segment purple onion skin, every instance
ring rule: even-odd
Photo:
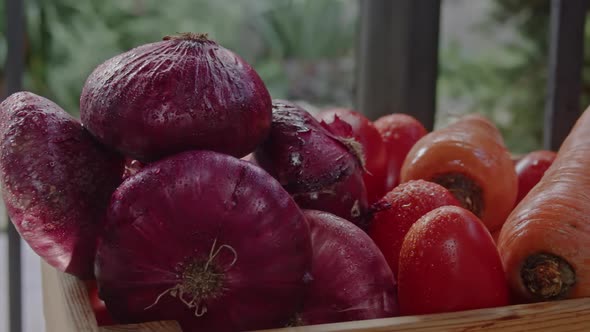
[[[339,138],[324,127],[309,113],[294,103],[282,100],[274,100],[273,105],[273,120],[270,135],[257,149],[254,154],[257,164],[275,177],[294,198],[301,208],[308,209],[315,209],[333,213],[354,223],[361,227],[366,229],[365,214],[367,207],[367,196],[362,176],[363,169],[359,160]]]
[[[152,161],[183,151],[197,149],[217,151],[239,157],[247,155],[268,135],[271,122],[271,99],[265,85],[253,68],[237,55],[201,35],[187,33],[138,47],[108,60],[96,68],[86,81],[81,95],[80,108],[82,122],[100,141],[139,161]]]
[[[29,92],[19,92],[8,97],[0,106],[0,179],[3,197],[11,220],[22,237],[39,256],[56,268],[84,279],[93,279],[93,268],[97,237],[102,227],[111,195],[120,183],[123,170],[123,158],[102,146],[83,128],[81,124],[53,102]]]
[[[305,286],[303,279],[311,265],[311,247],[309,229],[302,212],[280,184],[259,167],[233,157],[209,151],[188,151],[148,165],[136,174],[125,180],[113,195],[108,215],[108,226],[97,250],[96,270],[100,296],[115,319],[123,324],[157,320],[178,320],[185,331],[231,331],[254,330],[281,326],[301,303]],[[212,261],[210,266],[223,275],[222,292],[201,302],[199,308],[207,307],[207,311],[202,317],[196,317],[194,308],[190,308],[168,291],[184,281],[182,275],[191,262],[206,262],[215,243],[214,251],[225,245],[231,246],[236,253],[225,247]]]
[[[313,254],[312,265],[312,279],[306,293],[306,298],[301,310],[297,316],[299,325],[319,324],[372,319],[397,316],[398,312],[396,285],[393,274],[381,252],[368,235],[356,226],[332,214],[320,211],[303,210],[310,228]]]

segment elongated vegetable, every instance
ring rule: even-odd
[[[517,192],[517,178],[510,155],[504,144],[500,133],[493,123],[482,116],[476,115],[468,115],[447,127],[432,132],[420,139],[409,152],[402,167],[401,178],[402,182],[418,179],[422,179],[435,182],[449,189],[462,204],[466,208],[480,218],[491,232],[499,229],[514,206]]]
[[[590,296],[590,144],[590,111],[586,110],[562,145],[553,163],[540,181],[516,207],[510,215],[500,233],[498,246],[513,293],[523,301],[537,301]]]

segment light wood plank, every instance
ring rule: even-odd
[[[590,331],[590,298],[511,306],[433,315],[411,316],[292,328],[269,330],[265,332],[357,332],[361,331],[376,332],[416,331],[432,332],[499,331],[503,332],[534,331],[540,332],[547,331],[575,332]],[[47,332],[181,332],[180,327],[174,322],[156,322],[144,324],[97,327],[84,284],[76,278],[59,272],[43,262],[42,272],[43,276],[44,308]]]
[[[156,322],[132,325],[121,325],[98,327],[95,319],[84,283],[75,277],[60,272],[43,262],[42,267],[43,300],[46,325],[46,332],[181,332],[180,328],[176,322]]]
[[[529,331],[542,332],[559,331],[563,332],[590,331],[590,298],[572,300],[494,308],[433,315],[412,316],[383,319],[320,325],[296,328],[270,330],[266,332],[356,332],[360,331],[373,332],[417,331],[424,332],[500,331],[505,332]]]

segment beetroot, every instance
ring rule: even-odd
[[[256,162],[278,180],[302,208],[322,210],[335,214],[365,228],[365,212],[367,208],[366,190],[362,178],[362,158],[357,152],[362,150],[356,141],[339,137],[324,127],[311,115],[300,107],[287,101],[275,100],[273,104],[273,121],[270,135],[255,151]]]
[[[212,150],[242,157],[253,151],[255,147],[268,133],[271,121],[271,99],[265,85],[253,68],[237,55],[199,34],[186,33],[176,36],[165,37],[163,41],[144,45],[110,59],[96,68],[86,81],[81,95],[80,106],[82,122],[100,141],[119,150],[126,155],[141,161],[152,161],[171,154],[192,149]]]
[[[305,210],[305,215],[310,227],[313,252],[311,280],[302,309],[296,316],[295,325],[319,324],[389,317],[396,315],[398,311],[395,282],[393,275],[385,259],[379,250],[369,237],[361,230],[345,220],[326,212]]]
[[[224,331],[253,330],[281,326],[301,303],[304,286],[303,280],[311,261],[311,250],[309,230],[302,213],[289,195],[278,182],[260,168],[237,158],[209,151],[188,151],[148,165],[135,175],[125,180],[113,195],[108,215],[108,225],[97,251],[96,269],[100,295],[115,320],[124,323],[130,323],[154,320],[178,320],[186,331]]]
[[[8,97],[0,106],[0,179],[3,197],[11,220],[22,237],[39,256],[56,268],[85,279],[93,278],[93,266],[97,237],[103,222],[110,196],[120,182],[123,169],[123,158],[99,145],[77,121],[53,102],[29,92],[19,92]]]

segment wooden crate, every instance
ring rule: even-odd
[[[412,316],[300,327],[272,330],[276,332],[337,332],[370,331],[375,332],[408,331],[442,332],[449,331],[463,332],[470,331],[501,331],[505,332],[528,331],[560,331],[565,332],[590,331],[590,298],[512,306],[432,315]],[[44,308],[46,323],[46,332],[181,332],[176,322],[157,322],[144,324],[98,327],[89,301],[84,283],[72,276],[61,273],[43,262],[42,269]]]

